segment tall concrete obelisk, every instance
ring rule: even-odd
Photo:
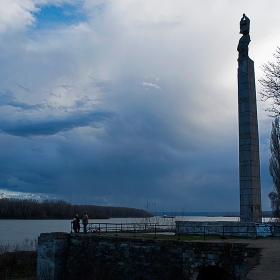
[[[243,34],[239,41],[237,49],[239,53],[238,64],[238,100],[239,122],[239,177],[240,199],[240,222],[261,222],[262,218],[261,201],[260,168],[259,151],[258,121],[257,116],[256,94],[255,83],[254,62],[248,57],[248,46],[250,42],[250,37],[249,33],[250,27],[250,20],[244,13],[240,23],[240,33]]]

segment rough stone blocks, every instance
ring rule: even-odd
[[[258,126],[257,116],[256,93],[255,84],[254,63],[249,57],[238,61],[239,66],[238,71],[238,98],[239,120],[239,159],[240,203],[240,218],[241,222],[261,222],[262,217],[261,208],[261,197],[260,174],[259,149]]]

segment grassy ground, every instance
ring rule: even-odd
[[[156,235],[153,233],[139,233],[139,232],[135,234],[130,232],[119,232],[116,234],[112,232],[108,232],[106,233],[102,233],[102,235],[110,236],[114,235],[115,236],[133,238],[157,239],[170,240],[191,241],[211,241],[225,239],[230,240],[247,239],[243,237],[234,237],[228,236],[225,238],[221,237],[223,236],[215,235],[206,235],[205,237],[202,235],[179,235],[179,236],[174,234],[162,233],[158,232]]]
[[[144,238],[151,239],[156,239],[173,240],[178,240],[189,241],[193,241],[204,240],[204,237],[202,236],[197,236],[183,235],[179,236],[175,235],[157,234],[156,236],[152,234],[144,234],[138,237]],[[206,235],[205,240],[217,240],[221,238],[217,236],[216,236],[207,236]]]
[[[201,236],[183,235],[177,236],[179,235],[175,235],[157,234],[156,236],[153,234],[142,234],[136,236],[138,237],[150,239],[157,239],[172,240],[191,241],[207,241],[220,240],[223,239],[219,236],[210,235],[208,236]],[[224,239],[228,239],[231,240],[236,239],[241,239],[237,237],[228,237]]]

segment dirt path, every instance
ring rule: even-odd
[[[262,238],[264,239],[250,240],[250,247],[261,248],[261,254],[259,262],[248,274],[246,280],[280,280],[280,238]]]

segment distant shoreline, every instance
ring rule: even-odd
[[[152,212],[150,213],[156,216],[174,217],[181,216],[197,216],[216,217],[240,217],[240,213],[238,212]],[[271,211],[263,211],[262,213],[262,217],[267,218],[273,217],[273,212]]]

